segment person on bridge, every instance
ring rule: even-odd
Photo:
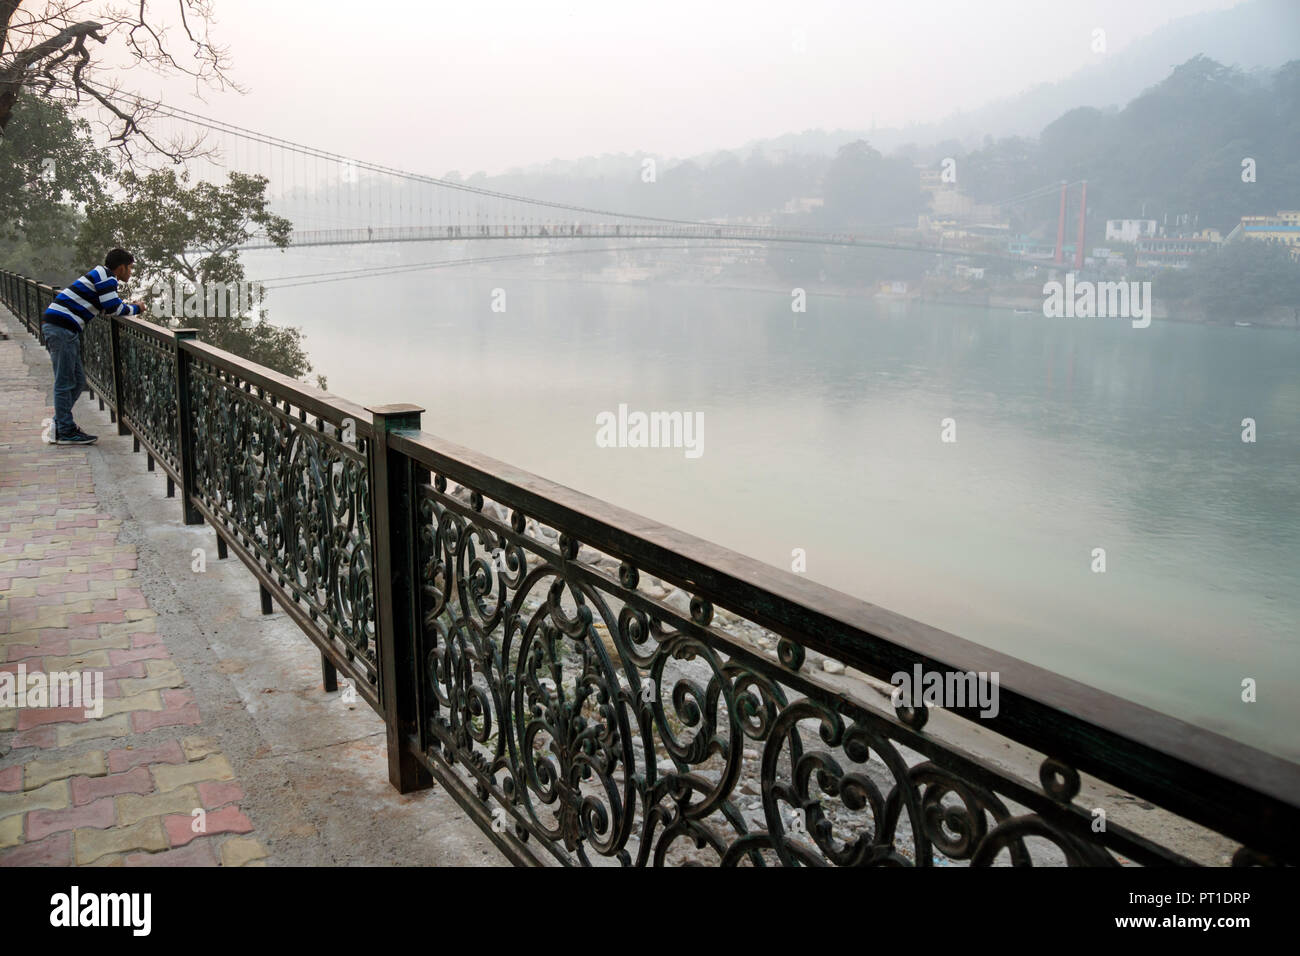
[[[108,252],[104,265],[94,268],[63,289],[43,314],[41,330],[44,343],[51,357],[54,374],[54,420],[53,443],[67,445],[89,445],[97,441],[97,436],[86,434],[73,420],[71,408],[86,386],[80,348],[81,330],[99,313],[115,316],[138,316],[146,310],[142,302],[123,303],[118,294],[118,283],[128,281],[132,274],[134,257],[119,247]]]

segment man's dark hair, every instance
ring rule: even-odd
[[[113,272],[120,266],[134,263],[134,256],[122,248],[115,248],[107,253],[105,265],[109,272]]]

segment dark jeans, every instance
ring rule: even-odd
[[[72,415],[72,406],[86,386],[80,348],[80,335],[60,326],[44,323],[42,329],[45,345],[51,356],[54,374],[55,437],[68,435],[77,430]]]

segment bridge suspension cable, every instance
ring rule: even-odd
[[[780,226],[733,224],[615,211],[577,204],[517,195],[352,158],[217,119],[160,101],[135,97],[137,104],[154,116],[233,137],[237,168],[262,170],[262,148],[266,150],[266,175],[272,176],[278,154],[282,181],[285,157],[302,157],[304,177],[303,193],[291,202],[284,198],[284,182],[279,183],[280,195],[294,221],[322,219],[335,228],[297,231],[290,238],[295,247],[354,244],[371,242],[488,239],[664,239],[758,243],[774,242],[862,247],[949,256],[974,254],[1021,263],[1025,257],[912,243],[877,233],[887,225],[858,226],[852,234]],[[993,204],[999,208],[1046,195],[1061,187],[1054,183]],[[263,233],[240,245],[240,249],[269,248],[276,245]],[[415,183],[424,189],[398,189],[399,182]],[[544,210],[563,212],[563,218],[539,213]],[[404,224],[412,216],[421,224],[413,227]],[[476,261],[495,261],[495,257],[483,257]]]
[[[253,142],[340,164],[348,168],[361,169],[391,177],[432,185],[489,198],[534,206],[622,219],[675,224],[707,226],[714,224],[705,221],[627,213],[517,195],[403,170],[346,156],[295,142],[202,115],[158,101],[135,97],[135,101],[143,108],[150,109],[155,115],[168,117]]]
[[[987,204],[999,208],[1038,198],[1043,198],[1056,194],[1063,186],[1070,188],[1080,184],[1084,180],[1076,180],[1068,183],[1053,183],[1004,200],[997,201]]]

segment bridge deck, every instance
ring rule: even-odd
[[[787,244],[844,247],[1001,262],[1024,268],[1062,268],[1046,260],[952,244],[945,246],[903,242],[884,236],[794,230],[777,227],[697,223],[605,223],[557,224],[484,223],[472,225],[377,227],[357,227],[291,232],[289,247],[304,248],[324,246],[419,242],[459,242],[473,240],[549,241],[636,240],[644,239],[679,240],[704,243]],[[259,234],[237,248],[244,250],[277,248],[268,238]]]

